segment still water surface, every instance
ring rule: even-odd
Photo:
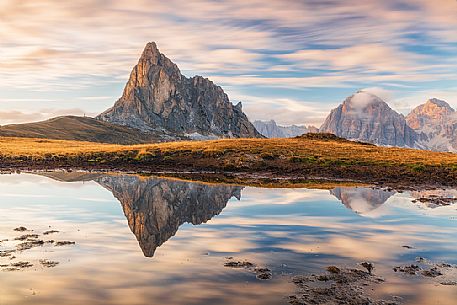
[[[376,274],[385,278],[387,282],[375,287],[373,297],[400,296],[404,304],[457,304],[457,286],[440,284],[441,279],[406,275],[394,272],[392,267],[414,263],[417,256],[431,261],[457,264],[457,205],[441,206],[411,201],[425,195],[418,192],[399,193],[381,189],[340,187],[330,190],[294,189],[270,189],[194,183],[156,178],[142,178],[132,175],[109,175],[80,173],[0,174],[0,241],[0,250],[14,249],[18,242],[13,239],[23,234],[39,234],[42,240],[75,241],[75,245],[57,247],[50,243],[14,254],[17,258],[0,257],[0,266],[20,261],[30,262],[34,267],[13,271],[0,271],[0,304],[287,304],[286,297],[296,292],[290,278],[295,275],[321,272],[326,266],[357,267],[361,261],[374,262]],[[258,280],[251,271],[223,267],[227,257],[249,261],[272,270],[273,278],[267,281]],[[39,263],[43,259],[60,263],[53,268],[46,268]],[[17,232],[12,229],[23,226],[34,232]],[[449,190],[438,195],[455,196],[457,191]],[[453,273],[443,275],[448,281],[457,280]],[[50,230],[60,231],[47,235],[41,233]]]

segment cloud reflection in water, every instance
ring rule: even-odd
[[[369,189],[336,189],[331,191],[296,189],[262,189],[193,183],[155,178],[143,178],[127,175],[101,175],[81,178],[52,176],[53,180],[46,177],[30,175],[0,176],[0,211],[3,217],[0,227],[1,239],[15,237],[14,227],[23,225],[41,233],[50,226],[61,231],[56,238],[77,241],[76,247],[56,248],[38,248],[20,253],[20,259],[34,262],[43,257],[62,262],[54,269],[36,268],[22,272],[0,273],[1,283],[0,304],[148,304],[156,299],[171,304],[285,304],[283,297],[294,291],[288,277],[280,274],[312,272],[331,264],[352,266],[364,259],[375,262],[377,272],[389,279],[376,294],[396,294],[406,296],[409,304],[426,304],[432,299],[450,305],[457,296],[454,287],[437,286],[428,280],[419,282],[392,273],[391,266],[413,261],[416,256],[424,256],[434,260],[457,263],[457,243],[455,239],[457,228],[455,206],[425,209],[413,204],[408,194],[388,194]],[[268,266],[274,271],[273,281],[259,282],[251,274],[223,268],[224,256],[232,256]],[[402,245],[411,245],[416,249],[406,250]],[[4,193],[21,195],[4,197]],[[19,184],[9,183],[19,179]],[[342,204],[336,197],[344,199]]]

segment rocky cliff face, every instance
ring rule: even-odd
[[[268,121],[264,121],[256,120],[253,124],[258,131],[264,136],[268,138],[289,138],[299,136],[308,133],[308,128],[304,126],[290,125],[292,126],[283,126],[277,125],[275,121],[273,120]]]
[[[94,180],[102,186],[111,191],[116,198],[120,201],[130,228],[136,237],[145,256],[150,258],[154,255],[156,248],[160,246],[175,234],[180,226],[185,223],[191,223],[195,225],[205,223],[224,209],[229,199],[233,197],[240,199],[242,187],[221,185],[211,185],[154,178],[143,179],[137,176],[104,176]]]
[[[408,126],[404,117],[390,108],[382,99],[368,92],[360,91],[347,99],[335,109],[333,109],[321,127],[319,132],[328,133],[332,133],[343,138],[350,139],[382,145],[388,146],[411,147],[415,147],[419,136],[415,131]]]
[[[457,151],[457,115],[454,110],[447,102],[433,98],[418,106],[409,113],[406,118],[407,124],[418,133],[425,135],[426,137],[421,139],[418,143],[425,148],[440,151]]]
[[[98,116],[97,119],[138,129],[144,132],[162,133],[164,138],[174,138],[182,136],[193,138],[211,138],[226,137],[230,138],[249,137],[261,137],[243,112],[241,104],[233,105],[222,89],[209,80],[200,76],[187,78],[181,74],[177,66],[169,59],[159,52],[155,43],[148,43],[138,63],[134,68],[126,85],[122,96],[113,107]]]

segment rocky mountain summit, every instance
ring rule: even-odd
[[[409,126],[414,129],[417,133],[424,135],[418,143],[421,146],[432,150],[443,151],[457,151],[457,115],[454,109],[445,101],[433,98],[415,108],[407,115],[406,120]]]
[[[289,138],[298,136],[302,135],[311,131],[316,131],[317,128],[310,126],[307,128],[306,126],[300,125],[282,126],[277,124],[274,120],[266,121],[257,120],[252,123],[258,131],[264,136],[268,138]]]
[[[262,137],[243,112],[241,102],[234,106],[222,89],[209,80],[200,76],[189,78],[182,75],[178,67],[169,59],[165,55],[160,53],[155,43],[151,42],[147,44],[138,63],[133,69],[122,96],[113,107],[100,114],[96,119],[137,129],[147,133],[162,133],[164,139],[174,139],[184,137],[194,139],[256,137]]]
[[[434,98],[428,100],[423,104],[416,107],[407,115],[406,120],[410,127],[416,130],[421,130],[428,131],[427,128],[436,129],[440,129],[439,125],[447,124],[449,117],[455,113],[455,110],[445,101]]]
[[[358,91],[357,93],[349,97],[340,105],[337,108],[333,109],[320,128],[320,132],[327,133],[332,133],[343,138],[387,146],[412,147],[416,147],[416,142],[421,138],[407,123],[403,115],[399,114],[389,107],[387,103],[377,96],[371,93],[364,91]]]

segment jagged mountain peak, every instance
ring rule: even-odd
[[[201,76],[196,76],[189,78],[182,75],[177,65],[158,50],[156,43],[152,42],[147,44],[137,64],[133,69],[122,96],[113,107],[99,115],[97,119],[112,123],[135,128],[147,133],[153,132],[163,134],[163,138],[171,140],[184,137],[195,139],[217,138],[262,137],[257,131],[242,110],[241,104],[234,106],[221,88],[208,79]]]
[[[147,43],[144,49],[140,58],[140,62],[142,60],[149,60],[153,62],[158,63],[161,56],[162,55],[159,50],[156,43],[154,42],[151,42]]]
[[[145,47],[144,49],[141,57],[144,58],[152,58],[158,56],[156,55],[160,55],[160,52],[155,42],[148,42]]]

